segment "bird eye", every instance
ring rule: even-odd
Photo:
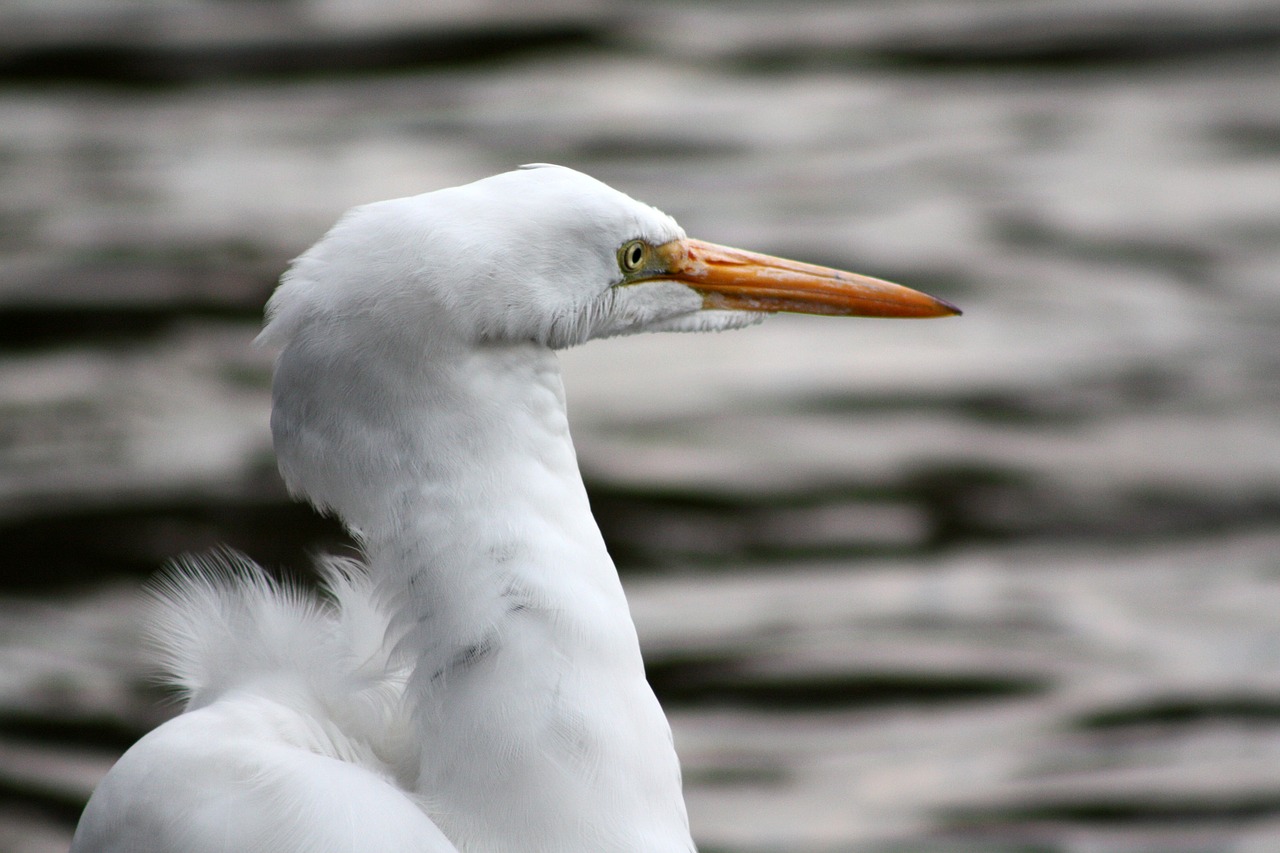
[[[643,241],[635,240],[622,245],[618,254],[620,268],[625,273],[634,273],[640,271],[644,266],[647,255],[647,246]]]

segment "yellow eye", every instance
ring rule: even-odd
[[[625,244],[619,249],[618,258],[620,269],[626,274],[631,274],[643,270],[648,254],[648,246],[642,240],[633,240]]]

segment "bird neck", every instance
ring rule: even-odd
[[[296,431],[279,395],[273,420],[283,469],[311,473],[295,486],[339,512],[362,541],[381,593],[390,604],[399,648],[412,668],[407,691],[419,755],[416,788],[441,827],[465,850],[691,850],[677,763],[665,718],[645,678],[636,634],[617,574],[590,511],[568,428],[561,378],[554,352],[532,344],[481,347],[410,366],[385,363],[353,382],[329,369],[313,391],[325,399],[297,401],[312,415],[324,402],[342,406],[355,417],[323,440],[315,427]]]

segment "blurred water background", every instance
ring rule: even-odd
[[[964,318],[929,323],[782,318],[742,333],[600,342],[563,355],[573,424],[593,503],[628,585],[654,683],[672,717],[696,837],[707,851],[1280,852],[1280,5],[1254,0],[903,0],[899,2],[357,2],[353,0],[7,0],[0,9],[0,852],[63,851],[87,794],[122,749],[174,710],[150,683],[137,641],[139,585],[176,554],[227,543],[284,572],[304,576],[313,553],[346,546],[336,526],[289,502],[275,472],[267,427],[270,354],[250,346],[276,275],[350,204],[461,183],[526,162],[557,162],[584,170],[675,215],[693,236],[886,276],[960,303]]]

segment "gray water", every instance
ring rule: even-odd
[[[347,547],[335,526],[290,503],[275,473],[267,430],[269,355],[251,348],[262,304],[281,268],[351,204],[459,183],[527,162],[561,162],[672,212],[693,236],[889,277],[960,303],[964,318],[917,323],[785,317],[733,335],[648,337],[593,344],[563,355],[576,441],[598,518],[625,577],[654,683],[672,717],[696,837],[705,851],[1161,851],[1280,851],[1280,6],[1259,2],[1180,2],[623,3],[447,4],[30,0],[0,7],[0,812],[0,852],[62,851],[89,790],[123,748],[174,710],[150,684],[137,642],[138,586],[173,555],[225,543],[300,577],[317,551]]]

